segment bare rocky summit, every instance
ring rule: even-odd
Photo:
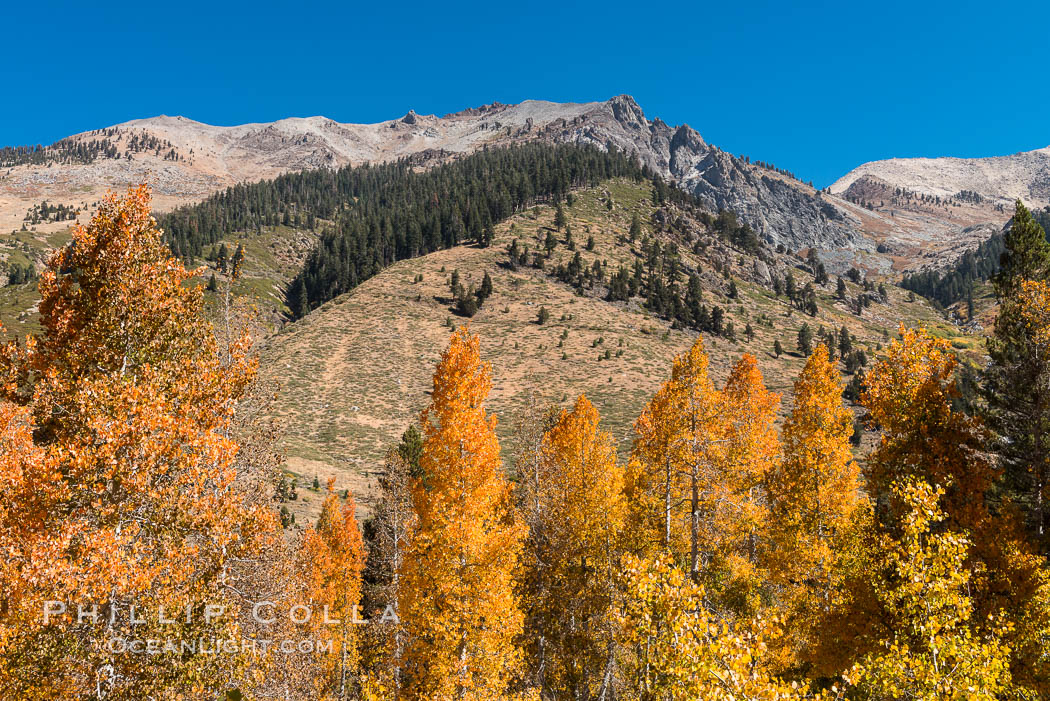
[[[1031,206],[1041,207],[1050,205],[1050,147],[1010,155],[984,158],[897,158],[870,162],[857,167],[835,182],[830,189],[833,194],[843,194],[861,178],[874,177],[893,186],[943,199],[955,197],[962,192],[976,193],[989,200],[1010,205],[1019,198]]]

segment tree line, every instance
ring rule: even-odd
[[[367,185],[354,192],[353,202],[324,234],[289,287],[288,304],[295,318],[354,287],[393,262],[469,242],[485,247],[493,240],[493,225],[527,206],[544,202],[561,202],[571,189],[615,177],[645,178],[650,175],[635,160],[615,150],[605,151],[589,146],[534,144],[480,151],[460,160],[419,173],[402,163],[342,171],[351,179],[362,178]]]
[[[158,218],[174,255],[189,261],[203,256],[221,239],[238,232],[261,232],[263,227],[283,226],[321,231],[321,239],[287,289],[287,303],[294,319],[352,288],[395,261],[468,242],[486,246],[492,238],[492,226],[521,209],[538,203],[563,202],[572,189],[616,177],[652,180],[654,204],[669,202],[699,206],[694,197],[668,184],[626,154],[585,145],[533,143],[500,148],[487,149],[420,173],[413,157],[389,164],[349,166],[336,170],[321,169],[286,174],[270,180],[233,186],[195,205],[180,207]],[[755,250],[761,245],[753,231],[728,212],[709,217],[712,226],[746,250]]]
[[[90,164],[100,158],[110,159],[131,158],[132,154],[151,151],[165,160],[179,161],[185,159],[170,141],[156,137],[143,130],[139,132],[114,127],[90,132],[91,140],[68,137],[46,146],[40,145],[9,146],[0,148],[0,167],[11,167],[23,165],[47,165]]]

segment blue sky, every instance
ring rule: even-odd
[[[5,104],[0,110],[0,145],[48,143],[69,134],[163,112],[221,125],[320,114],[348,123],[390,119],[408,111],[441,114],[494,101],[515,102],[530,98],[563,101],[601,100],[623,92],[635,96],[649,117],[693,125],[706,140],[732,152],[772,162],[822,186],[864,161],[895,156],[996,155],[1050,146],[1047,32],[1050,12],[1045,2],[852,2],[528,3],[350,2],[240,3],[214,2],[71,4],[9,2],[4,9],[4,58],[0,68]]]

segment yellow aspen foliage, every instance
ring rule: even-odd
[[[944,527],[966,535],[972,547],[967,548],[970,593],[976,629],[999,636],[1011,650],[1011,667],[1015,685],[1044,690],[1050,681],[1050,672],[1037,631],[1050,629],[1050,610],[1045,608],[1043,561],[1026,541],[1016,508],[1007,501],[990,510],[987,499],[998,473],[986,455],[990,437],[980,421],[952,409],[952,401],[958,394],[954,377],[957,361],[946,342],[930,336],[924,329],[901,331],[901,339],[887,348],[887,358],[873,367],[863,399],[883,433],[879,445],[869,459],[869,486],[887,497],[894,517],[882,516],[882,525],[891,532],[896,531],[902,505],[888,486],[897,481],[920,480],[938,487]],[[1041,302],[1038,284],[1025,283],[1021,311],[1036,326]]]
[[[769,544],[766,556],[770,578],[782,592],[782,599],[792,614],[806,617],[828,609],[837,540],[848,531],[861,499],[859,491],[859,470],[852,456],[849,440],[853,430],[853,414],[842,404],[842,387],[837,369],[830,359],[827,347],[822,344],[815,349],[794,384],[794,405],[782,429],[783,458],[769,476],[768,484],[771,516],[768,526]]]
[[[893,496],[903,507],[899,539],[884,535],[879,550],[881,567],[873,569],[873,586],[885,609],[891,631],[877,650],[864,658],[845,676],[865,699],[915,699],[935,701],[946,699],[999,699],[1010,689],[1009,650],[995,634],[980,635],[973,622],[973,603],[969,595],[970,570],[966,565],[970,543],[965,536],[953,530],[939,530],[945,516],[939,504],[943,490],[913,476],[891,484]]]
[[[1024,281],[1021,285],[1018,301],[1018,305],[1022,319],[1027,323],[1032,330],[1033,340],[1041,346],[1044,353],[1050,351],[1050,285],[1043,281]]]
[[[959,396],[954,376],[958,362],[947,341],[933,337],[924,329],[901,328],[901,339],[890,344],[883,359],[869,373],[862,401],[869,411],[870,418],[882,433],[878,446],[869,458],[867,479],[869,493],[890,497],[892,506],[892,491],[888,487],[897,480],[915,476],[943,488],[947,525],[963,530],[978,530],[987,517],[985,496],[995,477],[995,470],[985,455],[989,437],[978,420],[952,409],[952,400]]]
[[[522,631],[523,617],[513,593],[513,573],[520,555],[523,530],[516,518],[510,486],[502,470],[494,417],[487,416],[483,404],[491,388],[491,368],[480,360],[479,339],[463,328],[454,333],[434,375],[431,403],[422,413],[424,440],[420,466],[423,477],[412,484],[412,498],[418,520],[403,565],[400,617],[406,633],[406,693],[412,699],[499,699],[521,667],[522,654],[515,642]]]
[[[744,355],[732,370],[723,390],[716,389],[708,374],[708,360],[701,338],[690,350],[674,360],[671,377],[660,388],[635,424],[636,435],[626,479],[632,524],[648,535],[647,542],[632,544],[634,550],[668,549],[688,570],[694,582],[707,576],[710,593],[738,612],[752,611],[757,607],[763,578],[757,567],[761,526],[767,511],[764,483],[778,456],[779,444],[774,425],[779,396],[766,390],[754,356]]]
[[[236,564],[274,543],[279,527],[271,509],[251,498],[238,486],[234,467],[238,446],[232,437],[232,420],[256,373],[246,336],[219,344],[202,312],[202,289],[187,282],[192,274],[171,256],[152,217],[148,187],[106,197],[88,226],[75,226],[71,243],[54,254],[40,280],[42,334],[6,346],[0,355],[5,397],[27,407],[17,421],[32,421],[34,455],[43,455],[4,477],[19,483],[3,493],[3,548],[15,586],[5,581],[0,627],[0,691],[5,698],[50,698],[49,688],[64,688],[63,698],[102,695],[129,698],[199,696],[227,686],[247,660],[237,655],[120,655],[105,646],[112,638],[182,640],[228,636],[236,630],[234,614],[208,623],[202,616],[161,625],[160,611],[200,610],[205,603],[234,610]],[[44,621],[44,602],[64,602],[71,614]],[[77,625],[78,604],[97,616],[98,623]]]
[[[685,572],[673,564],[666,555],[651,559],[627,556],[623,565],[624,609],[621,622],[622,667],[629,691],[624,697],[645,701],[729,701],[751,699],[767,701],[814,698],[805,682],[785,682],[771,672],[770,650],[781,633],[774,622],[757,617],[732,623],[717,618],[706,606],[703,588],[689,580]]]
[[[761,592],[766,576],[759,564],[759,552],[769,513],[766,484],[780,454],[780,444],[775,425],[780,396],[766,389],[755,356],[745,353],[732,369],[722,391],[726,424],[725,442],[720,452],[721,485],[726,492],[716,500],[713,512],[713,533],[717,539],[715,549],[728,574],[725,597],[735,611],[755,612],[759,608]]]
[[[527,651],[541,671],[538,682],[545,697],[560,699],[607,698],[613,693],[615,623],[613,610],[620,557],[620,538],[624,523],[623,471],[617,462],[615,446],[610,434],[599,429],[599,413],[583,394],[570,411],[564,411],[543,438],[535,499],[540,517],[531,524],[523,561],[523,606],[527,611],[526,627]]]
[[[724,489],[719,461],[726,430],[721,394],[715,388],[708,374],[708,356],[699,337],[690,350],[674,359],[671,378],[662,385],[635,423],[636,436],[628,469],[627,488],[634,523],[647,536],[641,545],[670,551],[688,567],[691,577],[696,580],[713,555],[713,544],[716,540],[714,510]]]
[[[364,555],[362,538],[355,515],[354,499],[348,497],[342,504],[330,481],[321,512],[315,527],[308,528],[304,534],[302,552],[307,579],[307,590],[311,606],[311,623],[316,640],[331,641],[331,650],[316,681],[318,699],[346,699],[353,687],[358,670],[357,620],[366,617],[357,611],[361,596]]]
[[[892,629],[892,621],[888,617],[874,587],[872,574],[883,566],[878,529],[872,505],[867,498],[860,500],[849,521],[835,536],[829,581],[823,583],[789,582],[778,587],[778,603],[785,612],[785,646],[780,650],[785,668],[804,669],[815,679],[836,679],[866,654],[877,648]]]

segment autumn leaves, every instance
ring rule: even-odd
[[[435,372],[431,405],[423,412],[423,447],[420,467],[423,477],[412,484],[412,500],[418,520],[405,556],[400,600],[406,636],[405,664],[411,698],[498,698],[519,668],[522,654],[514,642],[522,627],[523,615],[513,598],[513,571],[520,551],[523,531],[514,514],[511,490],[502,470],[494,418],[486,415],[483,404],[491,387],[491,372],[480,359],[479,340],[462,331],[455,333]]]
[[[799,400],[785,427],[783,446],[774,424],[780,397],[766,390],[754,357],[743,356],[720,391],[710,379],[702,341],[675,360],[671,375],[636,422],[637,435],[628,465],[619,463],[613,439],[601,430],[598,410],[583,396],[560,413],[534,406],[518,430],[514,485],[506,479],[495,436],[495,422],[482,408],[491,384],[490,368],[481,361],[478,337],[457,330],[436,371],[431,405],[423,412],[423,442],[417,477],[409,481],[415,521],[407,534],[398,588],[403,626],[403,648],[392,645],[384,662],[400,671],[387,677],[386,693],[411,698],[506,698],[539,694],[545,698],[728,698],[735,694],[801,694],[776,675],[797,663],[796,653],[782,637],[774,620],[827,608],[835,542],[859,507],[858,472],[849,449],[853,415],[842,406],[838,374],[822,346],[809,361],[796,387]],[[384,493],[385,503],[396,504],[397,479]]]
[[[854,698],[989,699],[1047,693],[1050,674],[1043,649],[1050,634],[1050,576],[1001,483],[982,422],[955,409],[957,360],[946,344],[921,330],[903,330],[870,372],[862,401],[881,438],[861,471],[850,449],[853,413],[843,406],[840,373],[823,346],[816,347],[795,383],[791,408],[778,432],[779,396],[767,390],[754,357],[743,355],[720,388],[712,381],[702,340],[675,360],[668,377],[638,418],[628,460],[622,461],[593,404],[581,395],[570,408],[531,406],[518,426],[513,465],[503,465],[493,417],[484,408],[493,380],[476,336],[457,330],[436,369],[430,404],[390,456],[368,521],[358,524],[353,499],[328,488],[319,521],[292,542],[283,536],[272,499],[276,478],[272,432],[249,421],[255,365],[244,336],[217,338],[201,313],[201,290],[169,254],[149,214],[147,190],[109,199],[51,263],[41,280],[43,334],[4,347],[0,362],[0,690],[5,698],[109,698],[492,699],[641,700]],[[108,639],[153,635],[172,640],[309,636],[321,654],[118,656],[106,648]],[[1010,317],[1026,328],[1039,363],[1050,361],[1050,294],[1043,282],[1021,284]],[[129,609],[200,612],[210,605],[248,612],[252,600],[269,602],[278,622],[268,627],[246,615],[202,624],[200,615],[139,627]],[[102,605],[107,623],[95,627],[71,615],[43,624],[47,600]],[[400,619],[362,627],[354,619],[373,618],[388,605]],[[325,613],[297,620],[299,610]]]
[[[236,406],[253,380],[255,368],[243,337],[219,343],[201,314],[201,289],[186,283],[190,274],[172,259],[150,215],[149,191],[138,187],[123,197],[107,197],[88,227],[75,226],[72,243],[55,254],[40,281],[42,335],[7,345],[0,354],[3,486],[0,496],[0,546],[4,558],[0,595],[0,685],[6,698],[70,698],[88,691],[146,698],[178,680],[187,693],[212,689],[230,676],[231,659],[195,655],[146,658],[108,654],[106,642],[115,638],[157,635],[158,620],[135,624],[130,609],[179,611],[230,601],[242,562],[264,547],[275,532],[272,510],[235,488],[237,445],[231,437]],[[72,616],[45,626],[40,615],[45,600],[104,605],[105,626],[86,625]],[[197,623],[180,618],[165,630],[169,637],[186,640],[202,633]],[[229,620],[209,633],[231,632]]]
[[[719,390],[710,378],[702,340],[674,361],[671,374],[639,417],[629,460],[623,466],[594,406],[584,397],[560,412],[533,406],[518,430],[513,485],[502,476],[492,419],[481,408],[491,381],[474,336],[460,329],[438,367],[432,404],[424,413],[424,443],[411,501],[420,521],[409,533],[400,598],[405,604],[405,652],[384,660],[401,671],[385,693],[410,698],[693,699],[854,697],[859,698],[993,698],[1034,684],[1013,671],[1032,654],[1024,649],[1046,622],[1041,580],[1022,542],[985,505],[994,475],[977,448],[983,435],[979,422],[952,409],[955,361],[945,344],[922,331],[904,330],[872,372],[864,402],[884,436],[870,458],[865,490],[850,447],[854,416],[843,404],[840,374],[823,345],[814,350],[794,385],[794,403],[779,433],[774,423],[780,398],[766,389],[754,358],[744,355]]]

